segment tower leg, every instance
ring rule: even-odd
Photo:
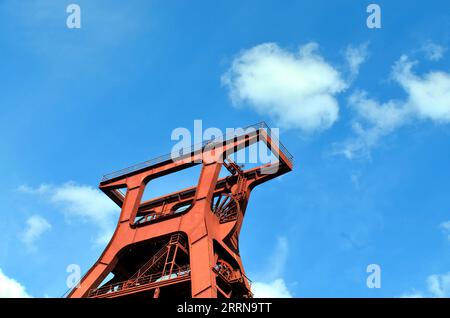
[[[97,286],[109,273],[109,266],[106,264],[100,262],[95,264],[82,280],[79,285],[72,290],[69,296],[75,298],[83,297],[87,297],[90,289]]]
[[[214,162],[203,165],[202,171],[199,180],[199,185],[196,194],[196,212],[191,213],[191,218],[187,227],[191,229],[188,232],[190,243],[190,260],[192,297],[201,298],[217,298],[217,292],[215,275],[212,269],[215,264],[215,260],[212,240],[208,233],[210,221],[213,216],[211,212],[210,207],[216,181],[220,172],[221,167],[221,163]]]
[[[190,251],[190,258],[192,290],[192,298],[217,298],[217,292],[215,275],[212,270],[214,263],[214,253],[211,239],[206,235],[192,243]]]

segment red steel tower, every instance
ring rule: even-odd
[[[103,298],[122,297],[165,297],[169,296],[192,297],[224,297],[229,298],[252,297],[250,282],[246,277],[239,251],[239,235],[251,191],[255,186],[292,170],[292,156],[277,139],[265,123],[259,123],[232,134],[192,147],[175,157],[169,154],[122,170],[105,176],[98,187],[122,209],[116,229],[109,243],[98,260],[83,277],[77,287],[71,290],[68,296],[72,298],[85,297]],[[201,172],[196,186],[153,199],[141,202],[145,187],[151,187],[154,179],[195,165],[201,165]],[[256,144],[264,144],[275,160],[247,170],[231,159],[232,154]],[[228,170],[229,176],[220,178],[219,173],[224,168]],[[120,189],[126,188],[125,195]]]

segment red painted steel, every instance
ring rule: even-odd
[[[292,158],[285,148],[270,133],[270,129],[263,123],[254,126],[255,130],[217,142],[211,148],[211,143],[202,146],[200,150],[193,149],[182,157],[161,159],[105,177],[98,187],[122,208],[116,229],[111,240],[98,260],[81,280],[79,286],[71,291],[68,297],[168,297],[180,295],[191,297],[252,297],[250,282],[246,277],[239,252],[238,238],[251,191],[255,186],[291,171],[293,166]],[[202,167],[197,186],[143,202],[141,201],[145,186],[151,186],[154,179],[192,166],[198,164]],[[260,141],[264,142],[278,160],[246,171],[226,156]],[[226,178],[218,178],[222,166],[231,172]],[[114,273],[114,278],[101,285],[109,273]],[[124,196],[118,190],[125,187],[127,191]]]

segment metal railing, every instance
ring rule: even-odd
[[[228,274],[224,269],[217,266],[215,266],[214,268],[213,266],[213,271],[217,273],[220,276],[226,281],[231,284],[236,282],[240,282],[243,283],[247,282],[248,286],[251,287],[252,283],[252,281],[244,274],[239,271],[233,270],[232,272],[228,272]]]
[[[130,291],[130,290],[139,288],[153,284],[155,287],[163,284],[167,281],[190,276],[190,269],[188,265],[181,267],[176,271],[172,271],[170,274],[170,270],[166,270],[165,272],[161,272],[142,276],[135,279],[132,279],[104,286],[97,289],[90,290],[87,297],[94,297],[109,294],[125,291]]]
[[[219,136],[212,140],[207,140],[182,149],[181,154],[169,153],[144,162],[139,163],[123,169],[104,175],[101,182],[103,182],[134,172],[171,160],[177,159],[181,159],[186,156],[199,151],[203,151],[206,145],[212,146],[210,144],[216,140],[221,140],[216,143],[223,142],[232,139],[241,137],[249,134],[249,130],[253,129],[257,131],[261,129],[265,129],[272,140],[277,143],[280,150],[288,159],[289,161],[293,162],[293,157],[286,148],[279,140],[276,136],[271,133],[271,130],[265,122],[261,122],[256,124],[248,126],[244,128],[235,130],[232,132]]]

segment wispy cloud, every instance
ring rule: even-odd
[[[447,237],[450,241],[450,221],[445,221],[447,222],[442,222],[440,225],[440,227],[444,232],[447,236]]]
[[[58,186],[50,185],[41,185],[35,189],[25,185],[19,187],[19,191],[32,194],[42,195],[47,201],[64,214],[69,221],[73,219],[91,223],[100,230],[95,241],[98,244],[104,244],[108,242],[111,237],[118,214],[118,208],[110,199],[97,189],[90,186],[77,184],[73,182],[68,182]]]
[[[35,242],[39,239],[42,234],[51,229],[51,225],[46,219],[41,216],[37,215],[33,215],[26,220],[26,225],[25,229],[21,234],[21,239],[24,243],[30,247],[34,247]]]
[[[273,279],[277,278],[283,275],[286,263],[288,257],[289,249],[288,241],[286,237],[277,237],[277,244],[276,249],[272,258],[271,257],[270,271],[266,271],[269,273],[268,279]]]
[[[450,123],[450,74],[442,71],[431,71],[421,76],[414,73],[412,69],[417,62],[411,60],[404,54],[394,65],[392,71],[392,79],[402,87],[407,96],[402,100],[391,99],[383,103],[369,97],[367,92],[363,91],[353,92],[348,101],[355,116],[352,126],[356,136],[344,142],[335,145],[334,153],[342,154],[350,159],[370,155],[370,150],[377,145],[382,137],[391,133],[397,129],[414,120],[430,120],[439,124]]]
[[[222,84],[229,88],[230,97],[234,105],[250,107],[259,113],[273,117],[277,124],[285,128],[299,129],[308,133],[325,130],[333,125],[339,117],[339,107],[336,95],[346,90],[349,85],[349,81],[345,80],[339,71],[323,58],[318,52],[318,44],[312,42],[299,47],[298,52],[293,53],[280,47],[275,43],[265,43],[243,51],[233,61],[231,67],[222,77]],[[346,55],[352,77],[356,76],[360,65],[365,59],[365,48],[348,47]]]
[[[421,48],[421,50],[425,55],[426,58],[431,61],[438,61],[443,58],[446,48],[431,41],[426,41]]]
[[[424,294],[420,291],[413,290],[413,291],[406,293],[404,293],[404,294],[399,297],[401,298],[424,298]]]
[[[0,298],[30,298],[31,296],[26,292],[26,288],[21,284],[17,281],[12,278],[9,277],[4,274],[1,268],[0,269]]]
[[[27,185],[22,185],[18,187],[18,191],[23,192],[21,193],[36,194],[43,194],[47,192],[51,189],[51,186],[47,184],[42,184],[38,187],[34,188],[30,187]]]
[[[415,291],[403,294],[401,297],[408,298],[445,298],[450,297],[450,272],[444,274],[434,274],[427,277],[426,282],[426,287],[427,287],[426,291]]]
[[[352,81],[359,75],[359,71],[361,64],[363,64],[366,60],[368,53],[368,43],[365,43],[358,46],[349,45],[346,49],[345,52],[345,57],[347,61],[350,73],[350,80]]]
[[[395,101],[389,101],[381,105],[378,101],[368,98],[367,93],[363,91],[359,91],[352,94],[348,100],[351,107],[356,113],[356,118],[351,125],[356,137],[349,140],[341,144],[336,145],[335,153],[343,154],[350,159],[357,157],[365,157],[370,155],[370,150],[377,145],[381,137],[387,135],[404,124],[408,117],[405,109],[402,105]]]

